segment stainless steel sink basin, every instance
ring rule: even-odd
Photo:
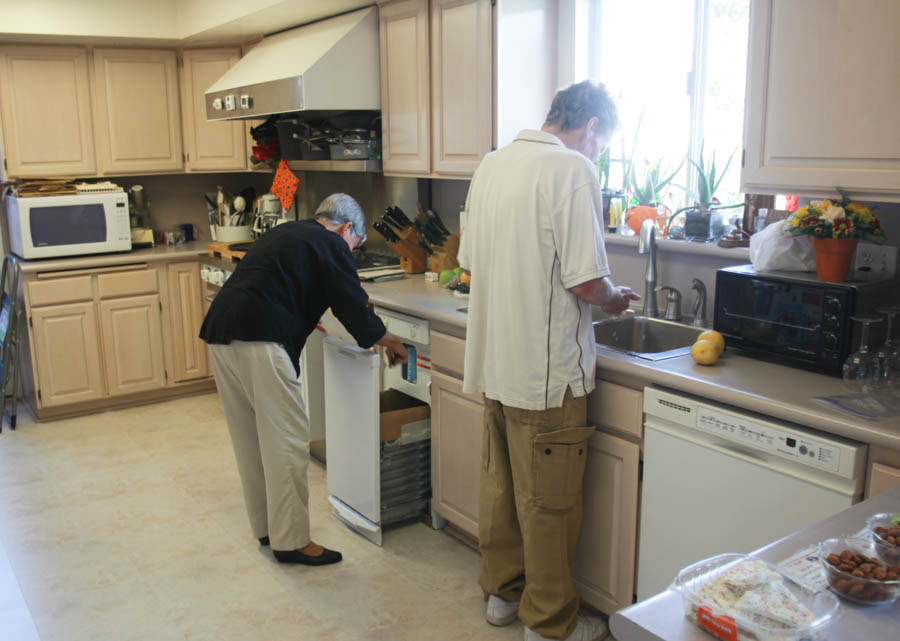
[[[622,352],[641,358],[654,361],[662,360],[688,354],[698,335],[702,332],[703,328],[683,324],[656,318],[650,318],[628,313],[621,316],[597,320],[593,323],[597,347],[603,347]]]

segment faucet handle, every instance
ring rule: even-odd
[[[666,307],[664,317],[667,320],[680,320],[681,314],[681,294],[679,290],[671,286],[662,285],[655,288],[655,292],[667,291],[666,302]]]

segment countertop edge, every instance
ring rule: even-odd
[[[19,258],[22,274],[81,269],[85,269],[141,263],[168,262],[188,258],[199,258],[207,255],[207,247],[205,243],[193,242],[171,247],[163,246],[150,248],[136,249],[126,252],[32,260]]]

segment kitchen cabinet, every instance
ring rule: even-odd
[[[638,445],[622,438],[598,431],[593,434],[589,442],[589,454],[586,464],[584,479],[582,528],[573,566],[573,578],[581,599],[607,615],[632,604],[634,594],[639,482],[639,467],[640,449]]]
[[[871,497],[896,487],[900,486],[900,468],[890,466],[885,464],[878,463],[874,463],[870,466],[869,477],[869,490],[867,494],[867,498]]]
[[[165,385],[165,372],[162,343],[160,296],[156,294],[103,301],[99,303],[101,332],[109,395],[118,395],[156,389]]]
[[[240,58],[240,48],[220,48],[215,49],[187,50],[183,52],[183,63],[181,73],[181,108],[185,154],[185,169],[190,172],[196,171],[241,170],[248,168],[246,140],[249,129],[244,121],[207,122],[206,116],[205,91]]]
[[[178,92],[177,61],[175,51],[97,48],[93,50],[93,84],[94,118],[100,173],[115,174],[179,171],[183,169],[183,159]]]
[[[762,0],[750,4],[750,36],[748,73],[746,87],[742,191],[764,193],[795,193],[821,197],[839,187],[862,199],[900,201],[900,120],[895,116],[900,93],[895,74],[900,62],[900,51],[896,46],[896,25],[900,23],[900,4],[891,0]],[[865,43],[859,46],[839,46],[835,44]]]
[[[32,343],[34,347],[40,405],[48,407],[94,400],[102,397],[105,391],[101,361],[96,310],[93,302],[83,302],[33,309],[30,319]]]
[[[480,397],[463,393],[461,380],[436,371],[432,371],[431,393],[432,401],[432,509],[462,531],[474,537],[478,538],[478,511],[483,433],[483,404]]]
[[[199,262],[193,261],[168,265],[168,282],[172,339],[172,350],[174,358],[173,381],[178,382],[203,378],[209,376],[207,346],[198,336],[203,318],[200,271]]]
[[[471,177],[482,157],[491,150],[493,142],[493,8],[488,0],[401,0],[381,6],[380,17],[383,165],[385,174],[460,177]]]
[[[4,145],[1,150],[7,176],[30,177],[88,175],[96,173],[94,138],[92,122],[87,50],[83,48],[15,45],[0,46],[0,115]]]

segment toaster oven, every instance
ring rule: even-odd
[[[876,309],[895,303],[898,295],[897,280],[887,280],[867,282],[857,281],[839,283],[818,281],[814,273],[794,272],[756,272],[750,264],[717,270],[714,327],[724,336],[728,345],[743,349],[750,355],[839,376],[845,359],[859,345],[858,326],[850,317],[857,315],[874,314]],[[877,345],[880,339],[876,332],[884,332],[883,323],[874,325],[870,345]]]

